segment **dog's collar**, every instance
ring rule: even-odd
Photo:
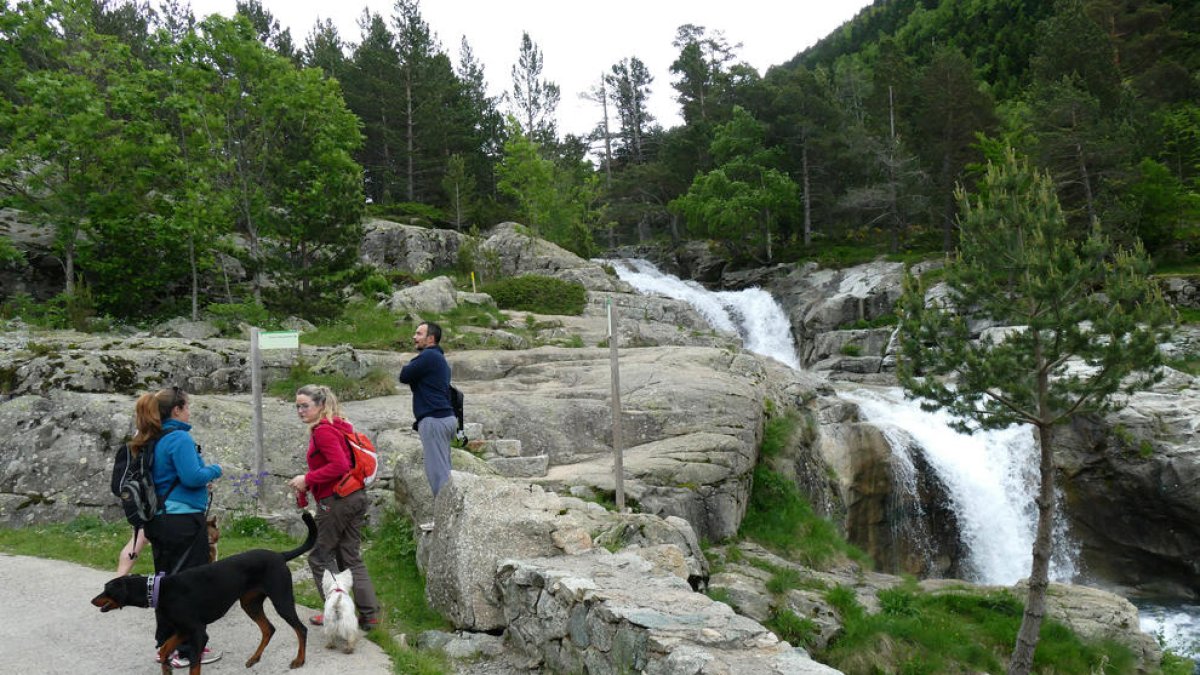
[[[159,572],[154,575],[147,577],[147,595],[149,608],[156,608],[158,601],[161,579],[165,576],[165,572]]]

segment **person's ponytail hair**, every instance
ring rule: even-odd
[[[183,390],[177,387],[172,387],[168,389],[162,389],[152,394],[148,393],[139,396],[135,404],[135,421],[136,433],[130,444],[131,451],[136,454],[146,445],[162,433],[162,423],[164,419],[170,418],[175,408],[186,405],[188,401],[188,395]]]
[[[297,395],[303,395],[308,397],[314,405],[321,406],[322,410],[317,422],[309,426],[314,426],[322,419],[326,419],[332,422],[334,418],[342,417],[339,403],[336,396],[328,386],[313,384],[301,386],[296,392]]]

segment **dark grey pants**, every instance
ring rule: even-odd
[[[451,468],[450,449],[451,442],[457,429],[457,417],[451,416],[439,418],[425,417],[418,424],[418,432],[422,443],[425,473],[433,494],[436,497],[442,486],[449,480]]]
[[[358,613],[365,619],[375,618],[379,612],[379,606],[371,579],[361,557],[361,529],[365,520],[368,503],[365,489],[361,489],[343,498],[331,496],[318,501],[316,514],[317,540],[308,560],[318,593],[324,599],[322,587],[322,576],[326,569],[335,574],[342,570],[351,569],[353,578],[353,594]]]

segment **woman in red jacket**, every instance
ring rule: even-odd
[[[335,574],[342,570],[351,569],[353,578],[353,595],[363,629],[369,630],[378,624],[380,610],[371,580],[360,554],[361,534],[368,505],[366,490],[361,488],[344,497],[334,494],[334,485],[350,471],[350,450],[343,434],[354,429],[342,416],[336,397],[328,387],[320,385],[307,385],[297,390],[295,400],[298,417],[309,426],[310,434],[307,455],[308,472],[294,477],[288,484],[296,491],[298,502],[303,503],[305,492],[310,492],[316,504],[317,541],[309,556],[309,564],[318,592],[323,598],[322,577],[326,569]],[[323,625],[323,615],[318,614],[309,620],[315,625]]]

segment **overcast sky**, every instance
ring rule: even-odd
[[[463,35],[483,67],[491,94],[498,95],[511,88],[511,68],[519,56],[522,31],[527,31],[544,56],[543,78],[558,83],[562,94],[557,116],[560,133],[585,134],[595,127],[603,115],[598,105],[581,99],[580,94],[597,86],[601,74],[623,59],[635,56],[645,63],[652,75],[650,111],[665,128],[681,124],[669,69],[679,52],[672,44],[678,26],[689,23],[722,32],[731,45],[742,43],[738,55],[762,74],[770,66],[783,63],[848,21],[872,0],[603,0],[599,2],[577,2],[570,0],[421,0],[420,13],[447,53],[457,65]],[[344,42],[360,42],[359,21],[366,7],[390,20],[395,0],[261,0],[263,4],[284,27],[290,28],[295,43],[301,48],[317,19],[332,19]],[[190,0],[194,13],[200,18],[212,13],[233,14],[236,0]]]

